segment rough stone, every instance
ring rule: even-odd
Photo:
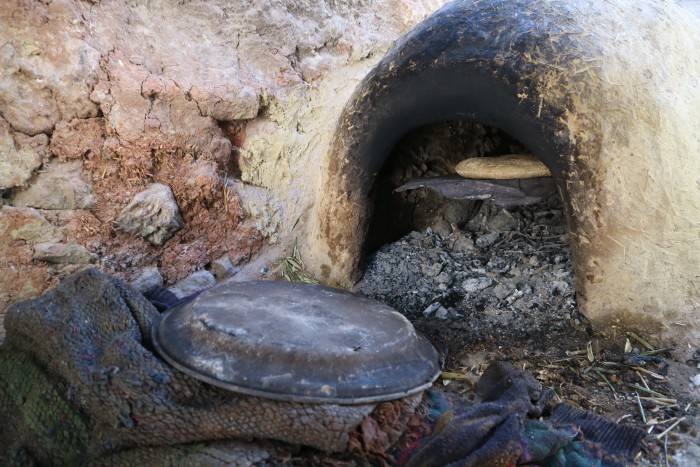
[[[691,382],[696,386],[700,386],[700,374],[697,374],[691,378]]]
[[[421,269],[423,273],[424,274],[429,277],[434,277],[438,275],[441,271],[443,267],[442,263],[437,262],[430,265],[421,265]]]
[[[46,242],[52,239],[55,234],[53,226],[46,220],[39,211],[29,208],[19,208],[7,206],[3,206],[0,210],[0,252],[5,242],[21,241],[27,243]]]
[[[492,292],[494,296],[500,300],[504,299],[509,296],[511,292],[510,288],[505,285],[501,283],[500,283],[494,287]]]
[[[94,263],[97,259],[97,255],[91,253],[81,245],[47,242],[45,243],[38,243],[34,245],[34,259],[46,262],[53,263],[88,264]]]
[[[171,189],[167,186],[160,184],[153,184],[150,188],[137,194],[132,201],[119,215],[117,222],[124,231],[141,236],[154,245],[161,246],[185,225],[180,216],[178,207]]]
[[[509,231],[517,228],[517,221],[509,212],[505,210],[501,210],[497,215],[490,219],[487,225],[488,228],[495,231]]]
[[[161,274],[157,267],[148,267],[142,269],[140,273],[129,283],[136,290],[142,293],[146,292],[158,286],[162,286],[164,282]]]
[[[441,305],[439,303],[435,302],[431,304],[428,307],[423,310],[423,316],[428,317],[432,315]]]
[[[443,271],[434,278],[434,281],[439,284],[446,284],[448,285],[452,283],[452,276],[448,273]]]
[[[99,67],[100,53],[84,39],[94,26],[81,13],[72,2],[64,0],[41,5],[0,2],[0,21],[4,26],[0,31],[0,85],[0,112],[15,130],[30,135],[52,132],[54,125],[62,119],[93,117],[97,115],[98,107],[88,99],[90,90],[96,81]]]
[[[457,252],[463,252],[472,251],[474,248],[474,242],[469,238],[463,235],[459,235],[456,239],[452,246],[452,251]]]
[[[498,240],[499,236],[499,232],[490,232],[485,234],[478,237],[476,241],[476,245],[480,248],[487,248],[491,246]]]
[[[213,261],[209,264],[210,272],[220,281],[228,278],[234,275],[236,271],[227,254]]]
[[[42,134],[32,137],[12,131],[10,125],[0,116],[0,190],[20,186],[27,182],[35,170],[39,168],[48,155],[48,139],[46,135]]]
[[[472,293],[477,292],[484,289],[488,287],[492,284],[492,280],[490,279],[475,278],[471,278],[464,281],[461,286],[464,291],[468,293]]]
[[[448,310],[443,306],[439,306],[435,312],[435,316],[437,319],[444,320],[448,318],[449,314]]]
[[[259,95],[252,88],[240,85],[234,88],[229,83],[228,85],[210,89],[203,88],[199,86],[195,86],[189,91],[190,95],[197,103],[203,115],[209,116],[217,120],[224,121],[229,121],[249,119],[253,118],[258,114],[259,106]]]
[[[10,204],[19,207],[31,207],[39,209],[51,210],[90,209],[94,203],[91,184],[83,175],[83,164],[80,160],[63,163],[49,163],[36,177],[32,184],[24,190],[15,192],[10,198]]]
[[[216,278],[209,271],[203,270],[192,273],[191,275],[179,282],[169,289],[173,293],[179,298],[182,298],[212,287],[217,283]]]

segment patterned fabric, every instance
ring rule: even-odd
[[[430,420],[435,424],[433,433],[410,446],[398,456],[400,465],[412,467],[421,466],[516,466],[520,465],[557,467],[574,466],[587,467],[591,466],[610,467],[628,465],[638,450],[645,432],[630,426],[621,426],[597,416],[564,404],[551,407],[551,392],[542,388],[531,375],[503,362],[497,362],[488,367],[477,386],[477,392],[482,398],[482,402],[468,407],[454,407],[443,394],[433,390],[427,399],[431,404],[428,410]],[[450,420],[442,426],[440,421]]]

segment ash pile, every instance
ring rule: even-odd
[[[453,340],[449,334],[459,333],[463,343],[495,340],[516,339],[535,344],[546,336],[589,330],[588,324],[577,308],[574,287],[573,268],[566,230],[566,221],[559,196],[554,196],[537,204],[504,209],[483,201],[478,213],[462,228],[441,235],[429,228],[422,232],[414,231],[393,243],[384,245],[370,257],[363,280],[356,286],[355,291],[391,306],[413,321],[417,328],[432,335],[439,330],[438,341]]]

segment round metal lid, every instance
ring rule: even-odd
[[[205,291],[192,301],[181,305],[161,315],[152,326],[152,339],[157,352],[176,368],[196,378],[232,391],[278,400],[321,403],[357,404],[397,399],[427,389],[439,374],[438,354],[428,340],[417,334],[409,321],[390,307],[342,290],[318,285],[273,281],[252,281],[227,284]]]

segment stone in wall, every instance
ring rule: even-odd
[[[121,213],[117,219],[117,223],[126,232],[139,235],[154,245],[162,246],[166,242],[184,225],[171,189],[167,186],[160,184],[154,184],[149,188],[137,194],[131,202]]]
[[[53,241],[58,238],[55,229],[50,222],[46,220],[38,210],[27,208],[16,208],[4,205],[0,210],[0,276],[0,324],[2,323],[5,309],[13,302],[33,297],[42,292],[51,282],[51,278],[46,265],[37,266],[33,264],[33,243]],[[4,328],[0,325],[0,341],[4,333]]]
[[[139,292],[144,293],[157,287],[163,287],[163,278],[157,267],[147,267],[140,271],[140,273],[130,282],[130,286]]]
[[[93,206],[94,200],[90,181],[85,179],[83,172],[83,161],[78,160],[63,163],[57,162],[49,163],[34,179],[29,187],[23,190],[14,192],[10,198],[10,204],[17,207],[30,207],[49,210],[65,210],[88,209]]]
[[[195,293],[199,292],[212,287],[217,283],[216,279],[213,274],[205,270],[201,270],[193,273],[186,278],[176,284],[172,288],[168,289],[179,298],[183,298]]]
[[[189,92],[189,96],[196,102],[203,116],[210,116],[216,120],[223,121],[248,120],[258,116],[260,96],[251,87],[239,85],[235,86],[228,84],[211,89],[202,88],[199,86],[193,86]]]
[[[215,276],[217,280],[221,281],[226,279],[234,275],[236,271],[227,254],[223,256],[212,261],[209,265],[210,272]]]
[[[31,136],[43,133],[50,134],[58,121],[97,116],[98,107],[89,100],[89,92],[97,80],[100,53],[85,40],[90,31],[89,23],[72,1],[59,0],[46,4],[39,2],[26,3],[0,2],[0,23],[4,25],[0,30],[0,61],[0,112],[15,130]]]
[[[0,117],[0,190],[16,187],[25,184],[48,156],[48,139],[46,135],[42,134],[32,137],[17,132],[13,132],[10,126],[4,119]]]
[[[50,263],[90,264],[96,262],[97,256],[86,250],[83,246],[75,244],[69,244],[50,242],[38,243],[34,245],[34,259]]]
[[[257,114],[258,104],[257,95],[251,95],[249,90],[242,90],[240,95],[220,89],[225,95],[206,93],[202,88],[184,87],[180,82],[150,71],[147,67],[134,61],[118,48],[104,55],[98,82],[91,93],[90,98],[99,105],[107,123],[107,132],[112,141],[108,141],[107,147],[116,156],[125,159],[135,156],[151,157],[151,150],[162,145],[186,147],[187,151],[215,158],[220,154],[210,154],[212,140],[222,137],[222,133],[218,123],[208,112],[212,112],[223,118],[245,117],[252,118]],[[231,115],[226,116],[227,108]]]
[[[12,242],[18,247],[28,243],[37,242],[48,241],[55,237],[55,228],[42,216],[41,212],[35,209],[24,209],[7,206],[3,206],[0,210],[0,236]],[[8,244],[2,243],[0,249],[4,254],[9,252],[1,248],[9,248]]]

